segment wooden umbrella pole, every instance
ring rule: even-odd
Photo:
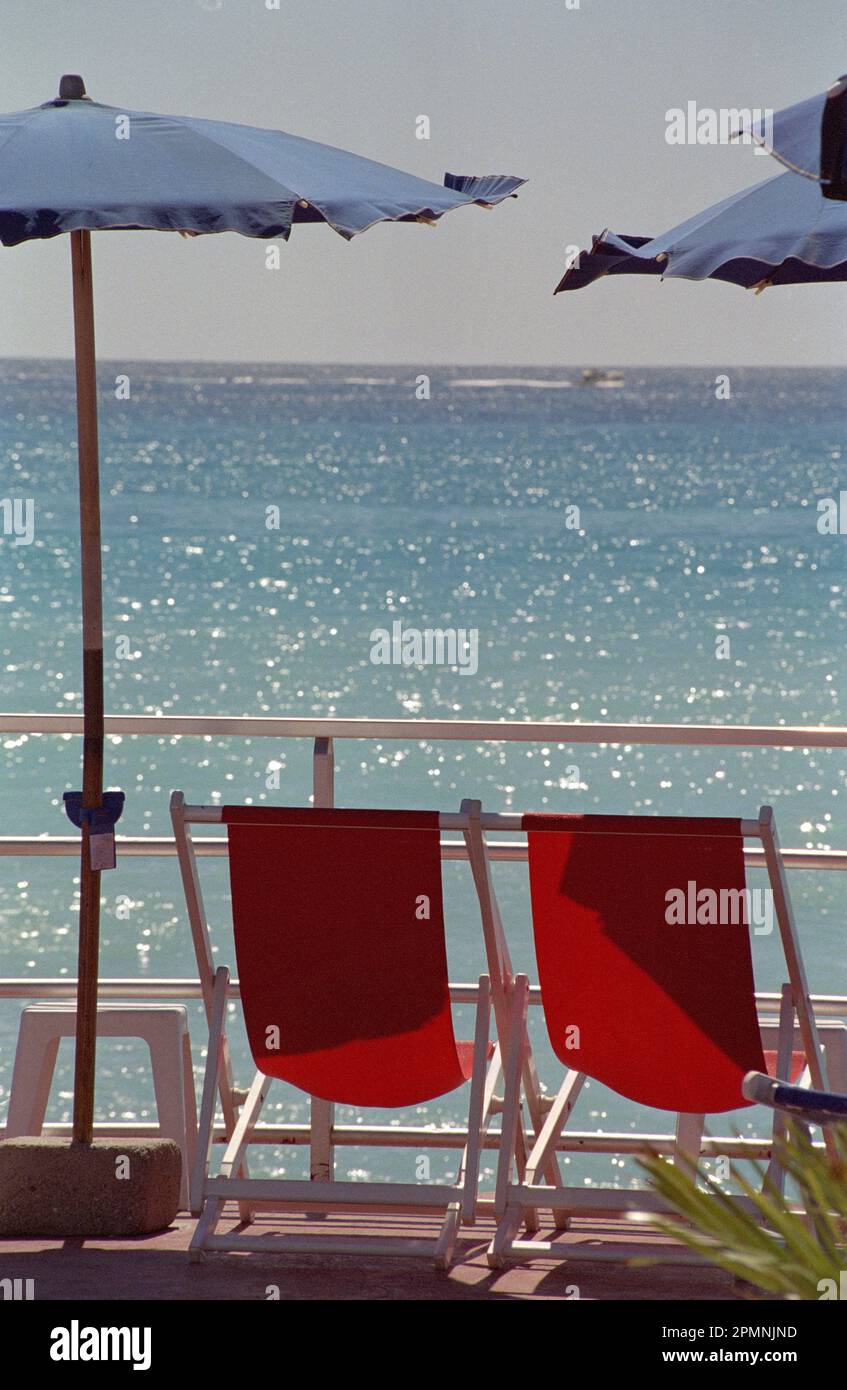
[[[78,442],[83,651],[83,808],[102,806],[104,747],[103,648],[99,465],[93,291],[90,234],[87,229],[71,232]],[[93,1138],[94,1091],[97,1021],[100,896],[100,871],[91,868],[89,846],[90,828],[83,817],[82,832],[77,1008],[73,1124],[73,1139],[88,1144]]]

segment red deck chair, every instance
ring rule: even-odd
[[[770,808],[762,808],[759,820],[611,816],[525,815],[521,824],[527,835],[533,929],[543,1010],[550,1043],[569,1073],[538,1134],[522,1181],[512,1182],[509,1138],[518,1112],[522,1050],[526,1044],[527,979],[518,976],[507,1055],[505,1112],[495,1208],[500,1223],[488,1257],[495,1267],[507,1256],[548,1254],[556,1248],[545,1242],[514,1239],[526,1208],[548,1207],[571,1214],[655,1209],[654,1194],[622,1190],[557,1189],[536,1181],[539,1169],[555,1146],[587,1076],[641,1105],[678,1112],[677,1149],[695,1163],[699,1156],[704,1116],[747,1106],[741,1085],[748,1070],[766,1070],[754,988],[744,850],[745,836],[763,841],[773,907],[784,949],[793,1007],[783,1021],[789,1036],[780,1040],[780,1056],[791,1065],[795,1009],[808,1069],[816,1087],[824,1069]]]
[[[441,876],[440,817],[434,812],[245,807],[191,808],[178,803],[183,852],[194,858],[184,834],[185,821],[219,819],[227,825],[234,936],[241,1000],[257,1075],[246,1099],[231,1090],[233,1120],[218,1177],[208,1175],[216,1104],[226,1066],[225,1021],[230,972],[222,967],[214,974],[210,1036],[191,1209],[201,1216],[190,1248],[196,1258],[206,1250],[268,1250],[263,1236],[215,1233],[226,1199],[237,1199],[244,1219],[263,1206],[327,1212],[343,1210],[438,1214],[444,1216],[437,1239],[369,1239],[354,1235],[339,1239],[310,1227],[310,1233],[273,1238],[274,1249],[433,1255],[441,1266],[449,1261],[459,1224],[476,1215],[479,1153],[493,1102],[494,1076],[487,1077],[490,991],[487,975],[480,978],[474,1043],[456,1042],[448,982]],[[454,1184],[252,1179],[246,1173],[245,1156],[273,1078],[288,1082],[311,1096],[356,1107],[398,1108],[422,1104],[471,1082],[467,1136],[456,1141],[464,1150]]]

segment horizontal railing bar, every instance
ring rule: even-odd
[[[480,824],[483,831],[495,833],[524,832],[524,813],[480,812]],[[224,819],[224,807],[218,804],[210,805],[183,803],[182,816],[186,824],[220,824]],[[438,821],[440,830],[464,833],[469,827],[468,812],[439,812]],[[740,834],[746,838],[762,838],[762,825],[760,821],[751,819],[741,819],[738,823]],[[617,833],[609,830],[609,834]]]
[[[291,718],[239,716],[106,715],[104,728],[107,735],[304,738],[479,741],[490,742],[553,742],[565,744],[613,744],[847,748],[847,727],[607,723],[379,719],[375,718]],[[0,732],[55,735],[83,733],[83,716],[66,713],[47,714],[0,712]]]
[[[141,979],[130,977],[101,978],[98,983],[98,997],[103,1001],[126,999],[176,1000],[199,999],[203,997],[199,978],[181,977]],[[37,998],[47,1000],[76,1000],[76,982],[75,977],[0,977],[0,998]],[[449,985],[451,999],[456,1003],[477,1004],[478,985],[469,983],[458,983]],[[238,979],[231,978],[227,997],[232,1000],[240,1000],[240,987]],[[531,1003],[540,1003],[540,987],[530,986]],[[847,996],[843,1002],[847,1007]]]
[[[98,982],[98,998],[102,1001],[148,999],[158,1001],[202,999],[202,990],[199,979],[183,977],[141,979],[135,978],[101,977]],[[32,998],[61,1001],[76,999],[77,982],[75,977],[0,977],[0,998]],[[233,999],[241,998],[237,980],[230,980],[229,996]]]
[[[199,979],[190,977],[172,977],[141,979],[130,977],[105,977],[98,981],[99,998],[104,1001],[141,999],[162,1000],[185,1000],[203,998]],[[30,998],[62,1000],[75,1000],[77,980],[73,977],[0,977],[0,998]],[[847,996],[812,994],[810,998],[819,1017],[840,1017],[847,1014]],[[456,982],[449,985],[450,996],[453,1003],[477,1004],[478,985],[468,982]],[[781,1001],[780,992],[757,991],[755,997],[760,1009],[778,1013]],[[541,1003],[540,985],[530,985],[529,1002],[535,1006]],[[231,978],[227,996],[234,1001],[240,998],[239,981]]]
[[[353,1126],[333,1125],[331,1142],[340,1147],[455,1149],[463,1147],[467,1140],[467,1130],[463,1127],[431,1129],[421,1126]],[[563,1130],[556,1144],[558,1152],[638,1153],[650,1148],[665,1154],[675,1153],[676,1141],[674,1135],[626,1132],[596,1132]],[[770,1156],[771,1140],[765,1137],[733,1137],[703,1136],[702,1154],[742,1158],[766,1158]],[[310,1127],[305,1124],[278,1125],[260,1124],[253,1129],[251,1143],[293,1146],[310,1143]],[[120,1138],[132,1136],[145,1137],[159,1134],[159,1126],[154,1122],[112,1122],[95,1125],[94,1138]],[[50,1122],[43,1126],[43,1135],[65,1137],[71,1133],[72,1125],[68,1122]],[[482,1136],[482,1146],[488,1150],[497,1149],[500,1141],[499,1131],[493,1130]],[[222,1125],[216,1125],[212,1140],[221,1145],[228,1139]],[[0,1138],[5,1136],[5,1126],[0,1126]]]
[[[80,857],[80,836],[0,836],[0,856],[43,857]],[[786,867],[794,869],[825,870],[847,870],[847,850],[809,850],[788,848],[780,851]],[[177,856],[176,842],[173,837],[125,837],[117,835],[116,844],[120,857]],[[527,857],[526,842],[491,842],[488,847],[490,859],[508,862],[525,862]],[[195,853],[202,856],[226,857],[228,843],[226,837],[194,837],[192,842]],[[441,844],[442,858],[446,861],[465,861],[468,857],[466,845],[459,841],[442,839]],[[751,867],[766,867],[764,850],[745,848],[745,862]]]

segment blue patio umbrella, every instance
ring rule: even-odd
[[[84,740],[82,793],[68,797],[68,813],[82,831],[79,952],[73,1138],[87,1144],[92,1139],[99,942],[100,871],[114,864],[113,828],[123,801],[121,793],[103,795],[103,655],[99,477],[91,245],[91,230],[168,230],[193,235],[234,231],[257,238],[288,238],[294,224],[323,222],[348,239],[382,221],[434,223],[450,210],[473,203],[489,207],[512,195],[525,180],[515,177],[446,175],[443,186],[338,149],[278,131],[208,120],[131,111],[90,101],[80,76],[68,75],[61,79],[59,97],[35,108],[0,116],[0,242],[8,246],[70,232],[74,311],[81,533]]]
[[[380,221],[430,222],[469,202],[490,206],[513,194],[525,180],[506,176],[470,177],[447,174],[443,186],[336,148],[278,131],[211,120],[139,112],[97,103],[86,97],[81,79],[65,79],[57,99],[18,113],[0,115],[0,242],[8,245],[83,229],[148,229],[181,231],[195,234],[234,231],[256,238],[288,238],[295,222],[325,222],[348,240]]]
[[[789,169],[806,177],[820,182],[825,197],[842,201],[847,200],[847,76],[843,76],[825,92],[799,102],[769,117],[762,116],[745,127],[756,141]]]
[[[556,293],[581,288],[607,275],[638,274],[697,280],[717,279],[759,291],[773,285],[841,281],[847,279],[847,206],[824,198],[819,184],[789,171],[726,199],[655,238],[616,234],[608,230],[593,239],[592,247],[573,261],[556,287]]]

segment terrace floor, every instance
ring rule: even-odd
[[[571,1231],[557,1235],[556,1242],[572,1249],[578,1258],[564,1262],[545,1258],[499,1271],[488,1269],[484,1252],[494,1226],[484,1220],[470,1237],[461,1239],[450,1273],[438,1272],[424,1259],[265,1253],[210,1253],[200,1264],[191,1264],[186,1251],[195,1222],[186,1216],[162,1234],[125,1240],[0,1240],[0,1278],[33,1278],[35,1300],[267,1300],[269,1284],[277,1289],[279,1300],[569,1300],[735,1300],[744,1295],[730,1275],[701,1264],[667,1264],[633,1268],[626,1260],[648,1256],[672,1256],[675,1247],[665,1237],[616,1222],[578,1221]],[[397,1235],[405,1230],[397,1218],[327,1217],[336,1233],[387,1235],[386,1222]],[[302,1218],[268,1217],[268,1230],[303,1229]],[[220,1234],[238,1224],[235,1209],[230,1219],[220,1222]],[[625,1258],[611,1262],[613,1252]]]

